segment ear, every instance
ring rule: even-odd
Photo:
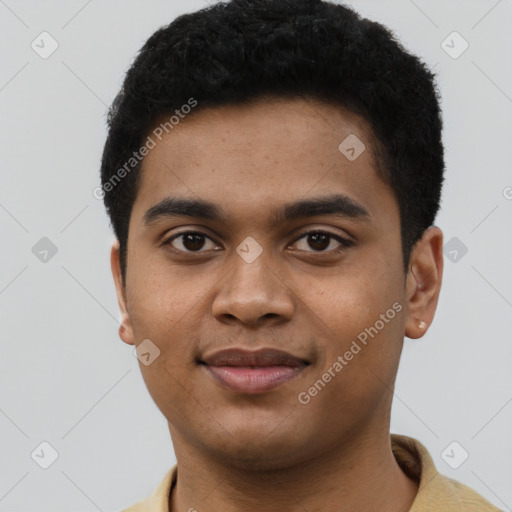
[[[442,282],[443,268],[443,233],[438,227],[432,226],[425,231],[422,237],[415,245],[411,253],[406,282],[407,301],[408,307],[405,328],[405,335],[410,338],[415,339],[422,337],[426,332],[433,320],[437,306]]]
[[[127,307],[126,291],[125,284],[123,281],[120,262],[120,255],[119,242],[115,240],[111,249],[111,268],[115,284],[119,307],[121,315],[121,322],[119,328],[119,336],[126,344],[134,345],[135,343],[131,322]]]

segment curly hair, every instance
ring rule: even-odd
[[[108,132],[101,163],[101,179],[104,203],[120,247],[121,270],[125,278],[129,221],[140,179],[140,162],[114,186],[106,186],[140,147],[146,136],[163,115],[170,115],[193,98],[197,105],[194,110],[230,104],[243,104],[267,96],[287,98],[307,97],[338,105],[362,116],[371,128],[375,141],[379,172],[392,189],[399,206],[403,262],[406,270],[413,246],[433,222],[439,209],[444,169],[444,154],[441,136],[442,122],[435,76],[418,57],[409,53],[385,26],[361,17],[349,7],[320,0],[229,0],[180,17],[158,30],[145,42],[126,75],[121,89],[108,113]]]

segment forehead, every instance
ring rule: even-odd
[[[160,135],[160,139],[149,133],[156,143],[142,163],[140,184],[132,215],[141,218],[147,210],[168,196],[195,197],[222,205],[224,209],[262,215],[262,207],[287,203],[310,195],[314,197],[338,192],[366,205],[370,213],[379,194],[390,194],[389,187],[378,175],[371,129],[361,117],[336,106],[310,99],[278,100],[257,100],[251,104],[199,109],[186,116],[167,133]],[[165,122],[165,117],[158,121]]]
[[[360,116],[338,105],[331,104],[311,98],[295,99],[260,98],[250,103],[201,108],[200,105],[189,114],[181,117],[173,116],[173,126],[168,126],[156,142],[161,146],[173,147],[180,150],[182,156],[190,156],[203,154],[205,148],[212,149],[220,145],[235,152],[242,153],[250,149],[257,152],[277,155],[291,149],[295,154],[311,150],[313,145],[320,151],[324,151],[328,143],[335,151],[345,137],[352,134],[365,143],[365,156],[373,159],[374,143],[374,136],[369,124]],[[168,121],[171,116],[162,116],[155,124],[157,129]],[[146,158],[143,167],[150,165],[155,155],[153,151],[153,158]],[[291,155],[286,154],[288,161]],[[313,158],[318,155],[310,154]]]

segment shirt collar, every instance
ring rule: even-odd
[[[430,455],[425,446],[415,439],[397,434],[391,434],[391,445],[393,453],[397,462],[406,475],[419,483],[419,489],[411,508],[408,512],[438,512],[441,505],[444,512],[467,512],[467,509],[461,501],[459,491],[462,485],[446,477],[438,472]],[[177,476],[177,466],[175,465],[168,472],[150,497],[143,502],[145,510],[164,512],[169,512],[168,506],[170,493],[176,482]],[[491,510],[499,510],[491,506]],[[483,499],[475,493],[478,499]]]

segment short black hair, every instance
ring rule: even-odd
[[[142,47],[126,74],[123,84],[108,113],[108,132],[101,163],[102,196],[120,247],[121,270],[125,278],[129,220],[140,180],[140,156],[137,152],[160,118],[179,113],[184,105],[194,104],[194,110],[230,104],[242,104],[266,97],[290,98],[299,97],[316,99],[340,106],[362,116],[371,128],[375,139],[379,171],[395,194],[400,210],[403,262],[406,270],[413,246],[433,222],[439,209],[444,169],[444,154],[441,136],[442,128],[439,94],[434,75],[418,57],[409,53],[385,26],[361,17],[350,7],[321,0],[229,0],[177,18],[171,23],[157,30]]]

